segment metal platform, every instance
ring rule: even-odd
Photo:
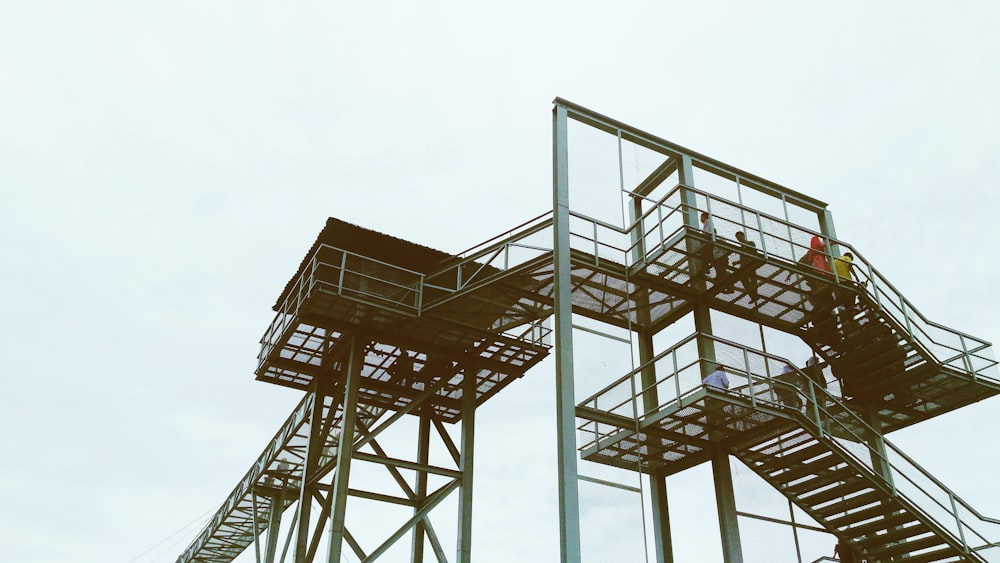
[[[693,335],[577,405],[582,459],[646,473],[673,474],[710,460],[712,443],[720,444],[827,529],[849,539],[868,557],[881,562],[906,554],[906,561],[992,561],[1000,556],[1000,548],[991,543],[1000,531],[1000,522],[982,517],[969,505],[885,439],[852,408],[785,359],[706,335]],[[701,374],[719,364],[724,365],[731,383],[728,390],[702,385]],[[698,337],[712,341],[714,350],[712,359],[698,355]]]

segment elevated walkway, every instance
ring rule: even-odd
[[[582,458],[632,470],[671,474],[708,460],[711,442],[720,443],[768,483],[812,517],[823,528],[852,544],[871,560],[919,562],[944,561],[994,561],[1000,558],[1000,521],[985,518],[890,443],[879,447],[879,433],[839,399],[786,360],[719,339],[701,336],[714,346],[714,360],[699,357],[696,334],[577,405]],[[731,384],[728,390],[704,387],[699,381],[717,363],[725,365]]]

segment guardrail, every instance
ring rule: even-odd
[[[725,366],[731,384],[727,393],[749,401],[752,408],[782,409],[789,418],[794,418],[870,471],[870,475],[913,506],[964,546],[967,551],[975,551],[991,560],[1000,557],[1000,545],[986,537],[1000,538],[1000,520],[984,516],[889,441],[883,439],[887,451],[884,455],[872,446],[881,435],[837,398],[786,359],[712,336],[693,334],[581,402],[581,406],[637,420],[637,432],[643,419],[654,417],[661,411],[701,399],[702,375],[718,364]],[[609,441],[621,438],[621,429],[603,422],[585,421],[578,429],[582,436],[580,450],[594,449]],[[700,357],[698,350],[698,338],[714,347],[715,358]],[[644,373],[649,383],[643,384]],[[988,527],[989,533],[979,531]]]
[[[714,239],[720,238],[739,248],[735,233],[742,231],[766,259],[779,260],[813,272],[818,277],[834,284],[850,285],[853,289],[867,294],[879,311],[894,320],[905,333],[939,363],[969,374],[999,382],[991,343],[928,320],[852,245],[795,224],[691,187],[678,185],[659,200],[651,200],[632,194],[643,201],[644,213],[631,227],[637,234],[626,255],[641,254],[642,258],[629,265],[639,268],[693,227],[685,224],[684,215],[708,213],[714,225],[714,232],[706,234]],[[812,268],[798,261],[812,249],[814,237],[820,242],[830,268],[826,270]],[[834,263],[845,251],[853,254],[853,280],[841,280]],[[698,203],[697,207],[686,205],[682,200],[682,191],[690,192]]]
[[[258,358],[258,368],[266,361],[290,325],[298,319],[302,308],[313,295],[319,293],[348,296],[356,300],[389,308],[408,315],[419,315],[421,311],[424,280],[423,274],[324,244],[317,247],[294,282],[289,293],[279,308],[272,322],[260,340],[261,348]]]

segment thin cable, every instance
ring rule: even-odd
[[[155,544],[129,561],[129,563],[133,563],[145,555],[152,551],[178,534],[182,532],[194,524],[204,519],[206,515],[218,509],[218,506],[213,506],[190,522],[186,524],[181,528],[172,533]]]

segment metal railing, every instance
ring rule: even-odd
[[[289,292],[260,341],[261,350],[258,356],[259,366],[269,358],[274,348],[292,324],[297,323],[303,306],[315,294],[324,292],[330,294],[347,296],[357,300],[389,308],[408,315],[417,315],[421,312],[424,278],[423,274],[324,244],[316,248],[300,274],[294,281]]]
[[[641,249],[641,258],[629,266],[643,267],[691,230],[696,230],[685,223],[685,214],[697,216],[706,211],[711,218],[716,232],[703,234],[715,239],[722,239],[736,247],[740,246],[734,235],[741,230],[765,259],[776,260],[810,273],[812,279],[827,283],[845,285],[865,294],[882,314],[892,319],[907,336],[940,364],[1000,383],[991,343],[929,320],[859,252],[851,245],[820,233],[694,188],[679,185],[656,201],[643,198],[644,213],[630,228],[636,231],[635,243],[629,247],[628,256]],[[824,269],[813,268],[799,261],[812,249],[814,238],[821,242],[828,267]],[[834,264],[846,251],[853,254],[853,280],[841,279]],[[686,205],[682,200],[682,191],[688,191],[697,202],[697,206]]]
[[[1000,559],[1000,545],[986,538],[1000,538],[1000,520],[985,517],[890,442],[884,439],[885,455],[874,446],[882,435],[836,397],[786,359],[712,336],[693,334],[581,402],[580,406],[636,420],[636,430],[641,429],[642,421],[668,409],[679,408],[703,399],[702,374],[712,370],[716,364],[725,366],[730,382],[727,394],[749,403],[755,410],[760,407],[796,420],[830,446],[869,470],[869,476],[947,533],[968,551],[975,551],[990,560]],[[607,423],[587,420],[578,427],[582,440],[581,450],[594,450],[623,437],[623,429]],[[714,359],[699,356],[698,339],[714,348]]]
[[[426,303],[428,307],[445,300],[464,290],[487,283],[517,267],[543,256],[552,255],[552,212],[546,212],[459,254],[426,276],[425,287],[429,296]]]

